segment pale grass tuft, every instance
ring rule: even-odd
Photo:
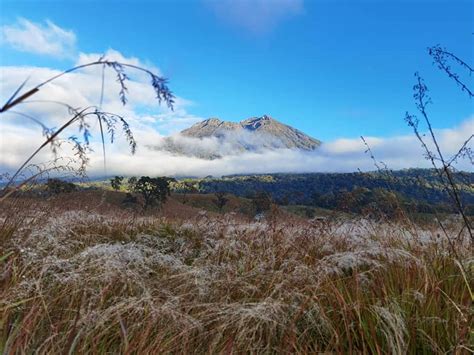
[[[2,228],[0,309],[2,316],[0,343],[6,353],[158,353],[274,353],[357,352],[376,353],[447,352],[468,347],[470,303],[468,271],[472,265],[472,256],[466,236],[459,237],[455,249],[463,267],[459,266],[450,253],[438,230],[377,222],[363,219],[329,221],[323,225],[278,221],[244,222],[230,215],[218,219],[209,215],[199,216],[192,222],[150,217],[69,211],[55,216],[44,214],[34,220],[20,215],[4,216],[8,221]],[[31,216],[36,211],[24,209],[25,215]]]

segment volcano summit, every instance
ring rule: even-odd
[[[194,156],[206,159],[215,159],[227,155],[233,155],[245,152],[261,152],[266,150],[291,149],[311,151],[319,147],[321,142],[292,127],[284,124],[264,114],[260,117],[252,117],[237,123],[233,122],[223,121],[217,118],[212,118],[199,122],[175,135],[164,139],[163,143],[155,149],[168,151],[180,155]]]

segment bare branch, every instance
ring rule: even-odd
[[[463,82],[458,74],[454,72],[449,63],[449,60],[452,60],[460,66],[468,71],[469,77],[474,72],[473,68],[454,54],[444,49],[438,45],[428,48],[429,55],[433,58],[434,64],[436,64],[440,70],[444,71],[450,78],[454,80],[459,87],[468,94],[470,98],[474,97],[473,91]]]

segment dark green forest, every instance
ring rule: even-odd
[[[275,203],[282,205],[301,205],[312,206],[330,209],[339,209],[360,212],[371,206],[388,211],[393,210],[395,204],[416,212],[426,213],[441,212],[449,213],[454,211],[450,198],[440,182],[440,178],[435,170],[427,169],[407,169],[398,171],[386,171],[362,173],[316,173],[294,174],[237,175],[225,176],[221,178],[185,179],[178,182],[174,189],[179,192],[190,186],[202,193],[226,192],[238,196],[251,198],[258,192],[264,192],[269,193]],[[462,172],[453,173],[467,214],[474,215],[474,173]]]

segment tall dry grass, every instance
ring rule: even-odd
[[[456,252],[463,269],[451,255],[447,239],[438,230],[416,228],[395,224],[377,223],[362,219],[311,223],[277,221],[253,223],[238,221],[231,216],[216,218],[201,214],[185,222],[167,218],[92,213],[79,210],[50,215],[42,210],[20,206],[16,212],[10,208],[3,213],[0,228],[1,281],[0,298],[0,345],[4,353],[303,353],[325,352],[348,353],[467,353],[472,350],[472,275],[473,261],[468,235],[456,239]],[[452,220],[453,230],[460,221]]]

